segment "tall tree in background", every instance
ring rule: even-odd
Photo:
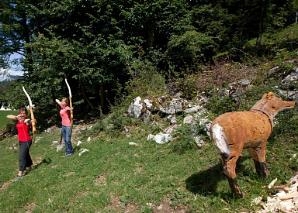
[[[0,2],[0,53],[2,62],[1,65],[3,66],[7,66],[9,57],[12,54],[16,52],[22,54],[23,52],[23,44],[22,40],[24,35],[25,35],[25,31],[22,25],[22,19],[19,15],[19,11],[17,11],[17,7],[15,2],[8,0],[4,0]]]
[[[21,52],[24,56],[23,66],[25,73],[24,83],[41,109],[51,109],[55,110],[54,99],[67,94],[67,89],[63,81],[66,76],[73,89],[75,111],[80,112],[85,116],[89,112],[108,112],[110,107],[125,96],[125,86],[128,81],[148,69],[148,64],[158,72],[166,76],[173,70],[182,74],[190,70],[195,71],[200,64],[209,63],[214,55],[221,52],[230,50],[234,47],[241,49],[244,43],[252,38],[257,38],[261,45],[261,35],[265,32],[273,31],[290,23],[289,17],[293,10],[292,5],[294,0],[261,0],[262,4],[257,0],[248,1],[240,0],[194,0],[190,1],[180,0],[167,1],[163,0],[144,1],[122,0],[109,1],[105,0],[45,0],[41,1],[25,0],[2,0],[0,4],[1,8],[1,32],[0,36],[1,48],[1,56],[6,56],[14,52]]]
[[[1,31],[0,38],[1,47],[0,48],[0,55],[3,60],[6,64],[11,63],[10,56],[16,53],[23,56],[20,60],[14,63],[22,64],[25,70],[32,70],[33,63],[31,50],[26,47],[26,44],[31,42],[33,38],[34,33],[34,29],[37,28],[37,25],[33,23],[32,15],[30,13],[31,2],[35,2],[28,0],[3,0],[0,4],[1,5],[0,26]],[[18,107],[24,99],[20,92],[22,88],[18,82],[15,82],[9,85],[11,85],[9,89],[9,94],[5,94],[6,97],[8,102],[12,102],[15,104],[14,107]],[[23,58],[26,58],[29,63],[24,63]],[[8,100],[9,98],[13,100]],[[31,79],[27,79],[28,81]]]
[[[43,20],[43,28],[39,29],[38,33],[33,42],[27,44],[34,53],[35,60],[32,74],[36,89],[50,91],[51,100],[54,100],[54,95],[63,94],[63,78],[67,77],[71,85],[77,85],[74,89],[74,102],[82,105],[76,107],[84,114],[89,111],[95,111],[100,109],[106,112],[110,106],[109,102],[113,103],[120,93],[121,88],[121,84],[128,80],[129,74],[127,66],[132,54],[129,45],[125,44],[121,38],[122,33],[121,29],[117,27],[118,21],[114,18],[119,15],[118,7],[105,1],[63,1],[58,3],[51,1],[43,1],[34,8],[35,19],[39,20]],[[47,82],[44,81],[45,77]]]

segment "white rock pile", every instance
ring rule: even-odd
[[[267,197],[267,201],[265,202],[260,201],[260,205],[262,206],[262,210],[257,211],[257,213],[270,213],[275,212],[294,213],[298,213],[298,173],[296,173],[296,175],[290,179],[289,183],[285,185],[279,186],[273,186],[276,181],[277,180],[273,180],[274,184],[269,184],[268,188],[271,190],[276,190],[276,193],[272,195]]]

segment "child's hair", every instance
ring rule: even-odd
[[[69,105],[69,99],[65,97],[63,97],[61,101],[64,101],[65,102],[68,107]]]
[[[18,114],[19,113],[20,114],[22,112],[26,113],[25,114],[25,119],[27,116],[27,112],[26,107],[22,106],[19,108]]]

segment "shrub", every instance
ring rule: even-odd
[[[222,114],[223,113],[237,110],[237,105],[235,101],[230,97],[226,96],[220,97],[222,96],[212,96],[209,100],[207,104],[206,103],[206,107],[208,110],[216,115]]]
[[[194,145],[194,140],[192,137],[192,131],[189,125],[183,125],[177,129],[174,136],[176,139],[172,144],[172,151],[178,153],[178,154],[182,154],[189,150],[196,148],[195,143]]]
[[[196,97],[198,91],[197,86],[197,80],[196,76],[192,75],[189,75],[184,78],[182,78],[178,79],[177,85],[180,91],[182,91],[184,97],[188,99],[192,99],[192,98]]]
[[[177,70],[195,71],[200,63],[206,63],[212,61],[212,58],[215,54],[216,45],[212,38],[207,35],[193,30],[194,31],[188,31],[183,34],[179,36],[176,35],[172,36],[168,44],[167,54],[171,62]]]
[[[139,96],[144,97],[152,95],[160,95],[164,94],[166,89],[165,80],[163,76],[157,72],[155,67],[149,62],[144,62],[136,61],[134,65],[132,66],[131,70],[133,78],[127,83],[126,87],[127,93],[134,97]]]

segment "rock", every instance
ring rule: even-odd
[[[284,185],[281,187],[277,186],[273,186],[275,183],[277,179],[274,179],[268,186],[268,188],[276,189],[280,189],[276,194],[268,196],[267,198],[267,202],[262,202],[260,205],[264,208],[256,212],[259,213],[263,213],[280,212],[297,213],[298,211],[298,173],[293,177],[291,178],[289,182],[286,186]]]
[[[194,117],[191,115],[187,115],[183,120],[183,124],[189,124],[193,123]]]
[[[131,117],[132,116],[136,118],[139,118],[142,112],[143,106],[141,103],[141,96],[140,98],[139,96],[135,98],[131,104],[128,109],[128,113]]]
[[[80,156],[84,153],[89,152],[89,150],[84,148],[79,150],[79,154],[78,155]]]
[[[164,133],[159,133],[155,135],[150,134],[147,136],[147,140],[149,141],[152,140],[159,144],[163,144],[167,143],[172,140],[172,136],[170,134]]]

